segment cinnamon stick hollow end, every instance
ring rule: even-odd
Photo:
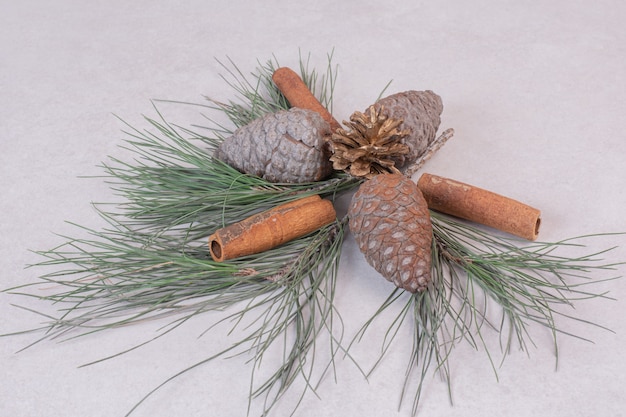
[[[538,235],[541,223],[541,212],[537,209],[513,199],[464,183],[430,174],[423,174],[418,181],[418,187],[422,192],[430,209],[488,226],[519,237],[530,240],[535,240]]]
[[[221,262],[225,261],[222,246],[223,248],[223,244],[221,241],[221,236],[219,233],[215,233],[208,237],[210,254],[214,261]]]
[[[335,221],[336,215],[333,205],[329,200],[321,199],[318,194],[281,205],[261,213],[256,214],[243,220],[220,229],[213,233],[208,239],[210,254],[214,261],[221,262],[231,259],[263,252],[313,232]]]

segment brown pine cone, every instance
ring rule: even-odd
[[[389,118],[400,119],[404,122],[397,129],[410,132],[401,142],[409,146],[409,153],[396,157],[395,167],[403,171],[420,157],[434,140],[441,121],[440,116],[443,110],[443,104],[440,96],[429,90],[423,91],[411,90],[394,94],[381,99],[373,105],[377,112],[382,107],[381,113]],[[364,113],[369,116],[369,110]]]
[[[411,180],[402,174],[380,174],[362,184],[353,197],[348,213],[349,217],[349,227],[368,263],[386,278],[397,286],[413,293],[425,290],[430,281],[432,229],[430,217],[426,202],[421,192]]]
[[[313,111],[296,108],[271,113],[240,128],[222,142],[216,150],[214,156],[242,172],[260,177],[272,182],[299,183],[320,181],[332,173],[332,164],[325,150],[326,139],[331,135],[330,126],[320,115]]]

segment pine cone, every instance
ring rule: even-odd
[[[381,113],[382,107],[377,110],[372,105],[367,115],[356,111],[350,118],[350,122],[342,122],[351,130],[339,129],[331,136],[332,155],[330,159],[333,163],[333,168],[337,170],[344,170],[353,176],[369,178],[382,173],[401,173],[395,166],[395,159],[400,158],[409,152],[409,147],[401,142],[408,135],[410,131],[402,131],[397,128],[402,123],[401,119],[389,118]]]
[[[430,281],[432,229],[430,217],[426,202],[416,184],[402,174],[381,174],[363,183],[353,197],[348,213],[349,217],[349,227],[368,263],[386,278],[397,286],[411,292],[424,291]]]
[[[261,177],[271,182],[299,183],[317,181],[326,178],[333,170],[327,154],[324,150],[327,139],[331,133],[330,126],[315,112],[298,108],[291,108],[266,115],[236,130],[233,135],[225,139],[216,150],[214,156],[242,172]]]
[[[403,138],[402,143],[406,144],[409,149],[407,153],[395,158],[395,167],[403,171],[419,158],[435,138],[441,121],[440,116],[443,110],[443,105],[440,96],[429,90],[425,91],[417,91],[411,90],[394,94],[379,100],[374,104],[374,109],[389,118],[398,119],[404,121],[398,128],[409,133]]]

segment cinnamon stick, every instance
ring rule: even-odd
[[[422,192],[430,209],[482,224],[529,240],[536,240],[539,231],[540,221],[540,211],[516,200],[470,185],[453,180],[425,173],[420,178],[417,185]]]
[[[278,206],[266,211],[254,215],[237,223],[222,228],[213,233],[208,239],[210,253],[214,261],[219,262],[243,256],[259,253],[278,246],[289,241],[306,235],[336,220],[336,213],[332,204],[329,200],[321,199],[319,195],[313,195]]]
[[[330,124],[333,133],[341,126],[318,100],[306,85],[299,75],[288,67],[282,67],[275,70],[272,76],[272,78],[277,87],[286,98],[291,106],[311,110],[317,112],[326,121]]]

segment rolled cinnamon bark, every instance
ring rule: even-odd
[[[420,178],[417,185],[422,192],[430,209],[448,214],[484,225],[530,240],[534,240],[538,237],[540,222],[540,211],[534,208],[513,199],[470,185],[453,180],[425,173]]]
[[[282,67],[275,70],[272,76],[272,78],[277,87],[286,98],[291,106],[311,110],[317,112],[324,120],[330,124],[332,132],[341,127],[340,125],[314,95],[309,89],[299,75],[287,67]]]
[[[336,214],[332,202],[322,199],[318,194],[281,205],[266,211],[259,213],[241,221],[218,230],[208,238],[210,253],[214,261],[218,262],[262,252],[278,246],[289,241],[306,235],[336,220]]]

